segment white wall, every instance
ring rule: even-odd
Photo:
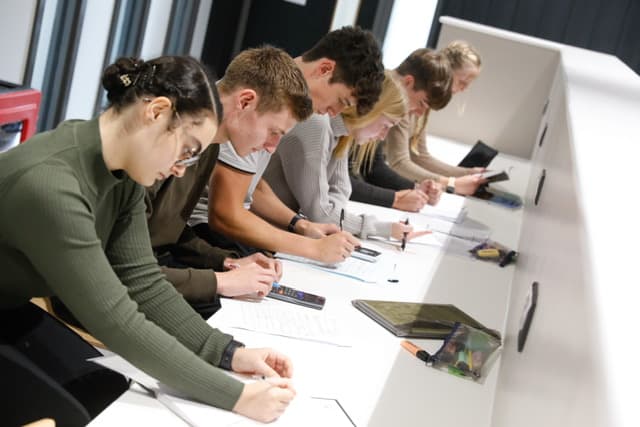
[[[200,3],[197,19],[195,25],[190,54],[192,56],[199,59],[201,58],[208,22],[213,0],[202,0]]]
[[[0,80],[6,81],[17,84],[22,84],[24,79],[24,73],[28,57],[31,34],[36,7],[37,0],[3,0],[2,3],[0,17],[0,37],[1,43],[0,47],[3,59],[0,63]]]
[[[102,69],[115,1],[111,0],[103,0],[101,1],[91,1],[87,2],[81,36],[78,48],[76,65],[71,86],[65,119],[89,119],[93,116],[93,112],[102,73]]]
[[[161,55],[164,47],[170,17],[172,2],[171,0],[153,0],[150,6],[148,18],[143,42],[141,50],[141,57],[144,59],[150,59]]]
[[[407,56],[414,50],[418,48],[426,47],[431,26],[437,4],[437,0],[396,0],[394,3],[383,47],[383,61],[385,68],[390,69],[397,67],[402,61]]]

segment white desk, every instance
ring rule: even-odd
[[[504,268],[457,255],[448,254],[440,248],[408,243],[404,254],[396,246],[372,241],[366,245],[379,247],[387,257],[395,258],[399,283],[390,283],[383,277],[378,284],[369,284],[313,269],[300,264],[284,261],[283,284],[325,296],[327,300],[324,310],[328,315],[336,316],[353,335],[353,347],[345,348],[261,334],[244,330],[223,328],[250,346],[269,346],[280,350],[292,357],[295,369],[294,381],[300,392],[323,397],[337,398],[358,426],[412,425],[418,420],[427,420],[437,425],[478,425],[489,426],[499,364],[494,365],[484,384],[477,384],[425,367],[418,359],[400,348],[400,340],[351,306],[351,299],[362,298],[453,303],[489,327],[503,331],[514,266]],[[183,425],[181,421],[143,392],[130,390],[91,423],[91,427],[123,424]],[[486,224],[494,231],[491,237],[511,247],[517,248],[522,210],[511,210],[469,198],[465,203],[470,217]],[[493,164],[496,168],[515,166],[505,187],[519,194],[524,194],[529,173],[528,161],[501,155]],[[468,146],[434,139],[431,144],[433,151],[442,158],[457,162],[469,150]],[[381,218],[396,220],[408,216],[404,212],[356,203],[351,203],[349,210],[373,212]],[[441,341],[415,340],[430,351],[437,350]],[[269,300],[273,304],[287,304]],[[215,315],[210,322],[216,324]]]
[[[640,133],[640,77],[614,57],[450,18],[442,18],[441,44],[457,39],[469,40],[483,55],[483,73],[470,90],[454,99],[452,107],[433,115],[428,130],[469,144],[479,137],[502,151],[530,157],[530,165],[517,168],[506,187],[525,197],[525,210],[513,212],[468,199],[469,216],[493,228],[493,239],[520,250],[519,264],[504,269],[447,254],[435,248],[409,246],[401,261],[400,284],[367,285],[287,265],[284,282],[328,297],[326,310],[341,316],[345,324],[359,333],[352,349],[341,349],[242,332],[237,336],[253,346],[265,342],[293,355],[299,389],[310,387],[338,398],[359,426],[405,426],[419,423],[446,426],[476,425],[497,427],[570,426],[639,426],[640,421],[634,389],[640,381],[634,362],[640,351],[634,317],[638,303],[637,245],[640,236],[635,225],[638,210],[636,174],[639,152],[636,142]],[[486,325],[501,330],[504,340],[502,355],[483,385],[470,383],[424,367],[400,347],[397,339],[350,306],[351,298],[382,298],[454,303]],[[138,424],[181,425],[155,402],[130,390],[91,425]],[[533,280],[541,283],[538,306],[524,351],[517,352],[515,344],[521,311]],[[469,147],[429,145],[436,155],[455,163]],[[537,206],[533,203],[543,169],[547,177]],[[369,206],[371,210],[398,220],[400,214]],[[520,162],[502,157],[498,162]],[[431,351],[437,344],[423,345]]]

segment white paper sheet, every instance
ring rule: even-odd
[[[307,266],[369,283],[384,282],[388,278],[393,266],[384,255],[379,256],[380,259],[374,263],[369,262],[352,257],[347,258],[343,262],[335,264],[326,264],[303,257],[281,253],[277,253],[275,257],[285,260],[287,260],[303,264]]]
[[[264,424],[234,413],[172,394],[166,391],[160,383],[137,368],[118,355],[111,355],[91,359],[92,361],[122,374],[152,390],[156,394],[157,398],[176,418],[176,422],[170,425],[179,425],[183,422],[191,426],[243,427],[264,426]],[[354,425],[346,413],[336,399],[321,397],[306,396],[298,394],[280,418],[270,425],[278,426],[297,427],[301,426],[322,427],[326,426],[337,427],[353,427]],[[256,381],[244,378],[245,382]],[[229,374],[235,377],[240,378],[236,375]]]
[[[303,307],[294,306],[288,303],[268,300],[257,302],[251,302],[229,299],[222,299],[222,308],[215,314],[215,323],[237,328],[250,330],[263,333],[319,342],[346,347],[352,346],[352,340],[345,325],[339,324],[337,318],[326,315],[324,312]]]

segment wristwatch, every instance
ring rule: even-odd
[[[246,346],[240,342],[235,340],[231,340],[224,350],[223,353],[222,358],[219,365],[220,368],[231,371],[231,363],[236,350]]]
[[[455,177],[449,177],[448,180],[445,192],[451,194],[455,193]]]
[[[295,226],[298,221],[302,219],[306,219],[308,218],[304,215],[300,213],[296,213],[292,218],[290,222],[287,227],[288,232],[295,232]]]

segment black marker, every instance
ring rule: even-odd
[[[499,263],[499,267],[504,267],[514,261],[517,255],[517,251],[512,250],[507,253]]]

